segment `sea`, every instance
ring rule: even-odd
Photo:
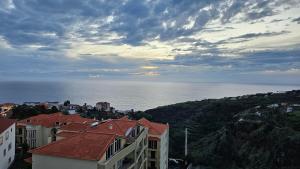
[[[279,92],[300,89],[300,85],[279,85],[257,84],[245,84],[223,83],[193,83],[171,82],[129,81],[101,80],[93,81],[86,80],[82,81],[4,81],[0,82],[0,103],[10,102],[20,104],[24,102],[33,101],[45,102],[46,101],[57,101],[61,102],[68,100],[75,104],[82,104],[86,103],[90,105],[95,105],[96,102],[103,101],[110,102],[112,106],[119,110],[145,110],[165,105],[173,104],[181,102],[192,101],[207,99],[229,97],[251,94],[269,92]]]

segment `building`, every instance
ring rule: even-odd
[[[96,110],[100,111],[104,111],[109,112],[110,110],[110,103],[106,102],[100,102],[96,103],[96,104],[95,108],[96,106]]]
[[[155,123],[155,129],[152,127],[145,126],[138,121],[129,119],[124,117],[120,119],[107,120],[100,122],[95,122],[91,124],[74,123],[66,125],[60,128],[57,133],[57,141],[47,145],[38,148],[31,151],[32,153],[32,169],[70,169],[68,168],[76,169],[80,169],[84,168],[89,169],[117,169],[121,168],[128,169],[148,169],[148,161],[149,157],[148,152],[148,139],[150,130],[156,131],[157,129],[166,135],[163,136],[155,132],[155,136],[161,136],[158,138],[168,142],[168,126],[166,125]],[[163,158],[169,158],[167,153],[165,157],[157,156]],[[161,127],[167,130],[163,132]],[[156,124],[160,126],[156,129]],[[158,147],[158,149],[163,149],[162,147]],[[160,146],[160,142],[156,145]],[[165,160],[157,160],[161,162]],[[146,121],[149,122],[152,126],[152,122]]]
[[[11,165],[14,160],[15,156],[15,120],[7,119],[0,118],[0,168],[3,169],[8,169]]]
[[[52,109],[54,107],[57,109],[59,109],[59,102],[48,102],[44,103],[46,104],[48,109]]]
[[[52,142],[56,140],[56,136],[55,135],[58,129],[62,126],[72,123],[91,123],[95,120],[84,118],[83,118],[79,115],[63,115],[65,114],[58,112],[60,113],[48,114],[42,114],[35,116],[19,121],[18,120],[17,127],[17,134],[16,136],[17,140],[17,144],[21,144],[25,142],[27,143],[30,148],[34,148],[42,146]]]
[[[141,124],[149,129],[148,138],[148,164],[149,168],[154,169],[167,169],[168,167],[168,163],[169,143],[169,126],[164,124],[159,123],[151,122],[144,118],[143,118],[139,120],[140,125]]]
[[[41,102],[25,102],[22,104],[29,106],[36,106],[41,104]]]

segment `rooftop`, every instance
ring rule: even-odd
[[[110,134],[85,132],[80,134],[57,141],[41,147],[35,149],[31,151],[33,154],[37,154],[62,157],[68,158],[72,158],[86,160],[99,161],[103,155],[110,144],[115,140],[116,136],[117,135],[111,134]]]
[[[16,122],[16,120],[10,119],[8,119],[0,118],[0,133],[4,132],[4,131]]]
[[[154,135],[161,135],[165,132],[168,127],[169,129],[169,126],[165,124],[160,123],[152,122],[144,118],[143,118],[139,120],[138,121],[140,125],[141,123],[141,125],[146,127],[149,128],[149,134]]]
[[[42,114],[25,119],[18,122],[19,123],[23,124],[36,125],[40,125],[46,127],[51,127],[55,126],[57,122],[61,124],[68,123],[90,123],[94,121],[93,119],[84,118],[77,114],[71,115],[64,115],[63,113],[59,112],[58,113],[48,114]]]

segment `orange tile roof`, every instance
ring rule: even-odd
[[[49,144],[45,146],[37,148],[30,151],[34,154],[38,154],[70,158],[85,160],[94,160],[99,161],[106,151],[111,143],[118,137],[124,137],[128,129],[135,127],[137,125],[142,125],[149,128],[150,132],[161,135],[168,127],[167,125],[156,123],[151,122],[145,119],[142,119],[138,121],[134,120],[130,120],[126,117],[118,119],[113,119],[107,120],[93,127],[89,125],[77,124],[78,123],[71,124],[61,127],[61,131],[56,135],[66,138]]]
[[[59,112],[58,113],[48,114],[42,114],[25,119],[18,122],[18,123],[25,124],[35,125],[39,125],[47,127],[52,127],[56,125],[56,122],[59,122],[60,124],[61,125],[65,123],[69,124],[70,123],[90,123],[94,121],[93,119],[84,118],[77,114],[71,115],[64,115],[63,113]]]
[[[56,136],[63,137],[63,138],[67,138],[75,136],[80,134],[80,132],[75,132],[67,131],[63,131],[58,133],[57,132]]]
[[[88,131],[95,132],[99,132],[115,134],[119,136],[123,136],[123,138],[128,130],[128,129],[133,128],[137,125],[138,125],[137,121],[133,120],[131,120],[122,118],[120,119],[111,119],[99,124],[98,126],[92,127],[88,129]]]
[[[169,126],[165,124],[152,122],[144,118],[141,119],[137,121],[141,124],[141,125],[146,127],[149,128],[149,133],[153,135],[161,135],[165,132],[168,127],[169,129]]]
[[[88,160],[99,161],[106,151],[111,143],[114,141],[117,136],[113,134],[106,134],[102,133],[102,134],[97,133],[85,132],[78,135],[57,141],[41,147],[31,150],[31,153],[51,156],[55,156],[68,158],[72,158],[84,160]]]
[[[65,131],[83,131],[87,130],[87,128],[91,125],[88,123],[72,123],[65,125],[60,128],[60,130]]]
[[[0,134],[3,132],[12,125],[16,122],[16,120],[10,119],[8,119],[0,118]]]

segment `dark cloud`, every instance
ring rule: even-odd
[[[293,19],[292,22],[298,22],[296,23],[300,24],[300,17]]]

